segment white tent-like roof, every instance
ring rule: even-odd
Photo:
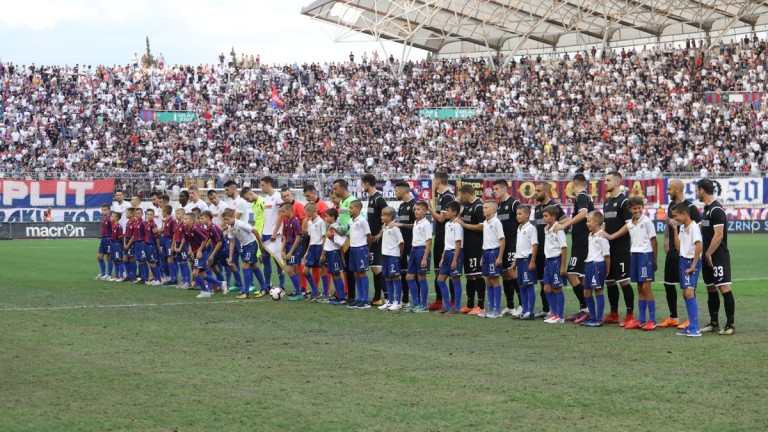
[[[684,39],[688,37],[708,39],[713,47],[724,36],[765,30],[768,23],[768,0],[552,0],[548,1],[508,0],[318,0],[303,9],[301,13],[321,21],[331,23],[353,32],[368,34],[379,40],[391,40],[441,55],[462,54],[477,52],[493,53],[498,52],[514,55],[518,53],[572,51],[594,46],[603,47],[633,46]]]

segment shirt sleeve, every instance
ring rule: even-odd
[[[698,209],[695,205],[691,203],[690,206],[690,216],[693,221],[697,223],[697,224],[701,222],[701,215]]]
[[[371,233],[370,225],[368,223],[366,219],[363,219],[362,221],[364,225],[365,231],[365,235],[370,235]]]
[[[710,222],[713,227],[725,225],[726,221],[726,215],[723,209],[719,207],[715,207],[710,213]]]
[[[692,240],[694,244],[697,242],[703,242],[701,231],[698,225],[698,224],[693,223],[692,226],[691,232],[692,236]]]
[[[628,208],[628,200],[626,197],[622,203],[621,203],[619,212],[622,217],[622,221],[623,220],[627,221],[632,219],[632,215]]]
[[[605,256],[610,255],[610,244],[608,240],[606,238],[600,237],[598,240],[601,251],[602,256]]]
[[[404,241],[401,230],[398,228],[394,228],[398,245],[402,243],[404,243]]]
[[[656,234],[653,222],[648,219],[646,219],[644,225],[644,227],[648,235],[649,240],[655,239],[656,238]]]
[[[495,228],[496,234],[498,239],[504,239],[505,237],[504,231],[501,223],[497,218],[496,221]]]
[[[585,194],[581,193],[579,193],[576,200],[575,207],[576,211],[575,213],[577,214],[583,211],[588,211],[589,203],[589,199]]]
[[[566,215],[564,211],[560,205],[556,205],[558,212],[557,219],[558,221],[563,219],[567,216]]]
[[[476,220],[481,221],[478,223],[483,223],[481,222],[485,220],[485,218],[483,214],[483,207],[482,205],[478,205],[475,209],[474,213]]]
[[[428,223],[426,224],[425,225],[425,230],[426,238],[430,240],[432,239],[433,235],[433,227],[432,223]]]
[[[532,228],[532,225],[531,228],[527,230],[527,234],[529,238],[532,245],[538,245],[539,243],[537,230]]]
[[[563,230],[561,230],[556,233],[557,237],[560,248],[567,247],[567,241],[565,233]]]

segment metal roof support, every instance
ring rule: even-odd
[[[732,18],[731,19],[724,29],[720,31],[718,35],[708,48],[710,50],[721,41],[732,28],[736,26],[738,22],[742,21],[742,17],[753,14],[758,8],[764,5],[763,1],[755,1],[757,2],[747,4],[742,7],[737,15]]]

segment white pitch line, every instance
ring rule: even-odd
[[[233,300],[228,301],[211,301],[189,302],[167,303],[145,303],[125,304],[103,305],[73,305],[63,306],[41,307],[15,308],[0,308],[0,312],[29,311],[43,311],[64,310],[87,309],[131,308],[144,307],[158,307],[173,306],[196,305],[225,304],[240,303],[243,301]]]

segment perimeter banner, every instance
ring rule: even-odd
[[[65,208],[74,209],[97,208],[106,203],[111,205],[114,189],[114,179],[85,181],[63,180],[11,180],[5,179],[0,181],[0,209],[39,208]]]
[[[661,179],[651,179],[647,180],[623,180],[622,185],[626,188],[628,196],[639,196],[647,199],[648,203],[657,203],[663,195],[665,184]],[[508,182],[510,195],[518,199],[524,204],[533,205],[537,204],[535,193],[536,185],[543,182],[525,180],[513,180]],[[550,186],[553,198],[563,205],[571,205],[575,196],[572,183],[569,179],[546,181]],[[467,179],[462,179],[460,183],[470,183],[476,188],[476,193],[485,200],[493,198],[493,181],[489,180]],[[600,180],[589,180],[587,184],[587,191],[597,205],[603,203],[606,195],[604,181]],[[478,194],[479,190],[482,190],[482,194]],[[483,182],[481,187],[478,182]]]

